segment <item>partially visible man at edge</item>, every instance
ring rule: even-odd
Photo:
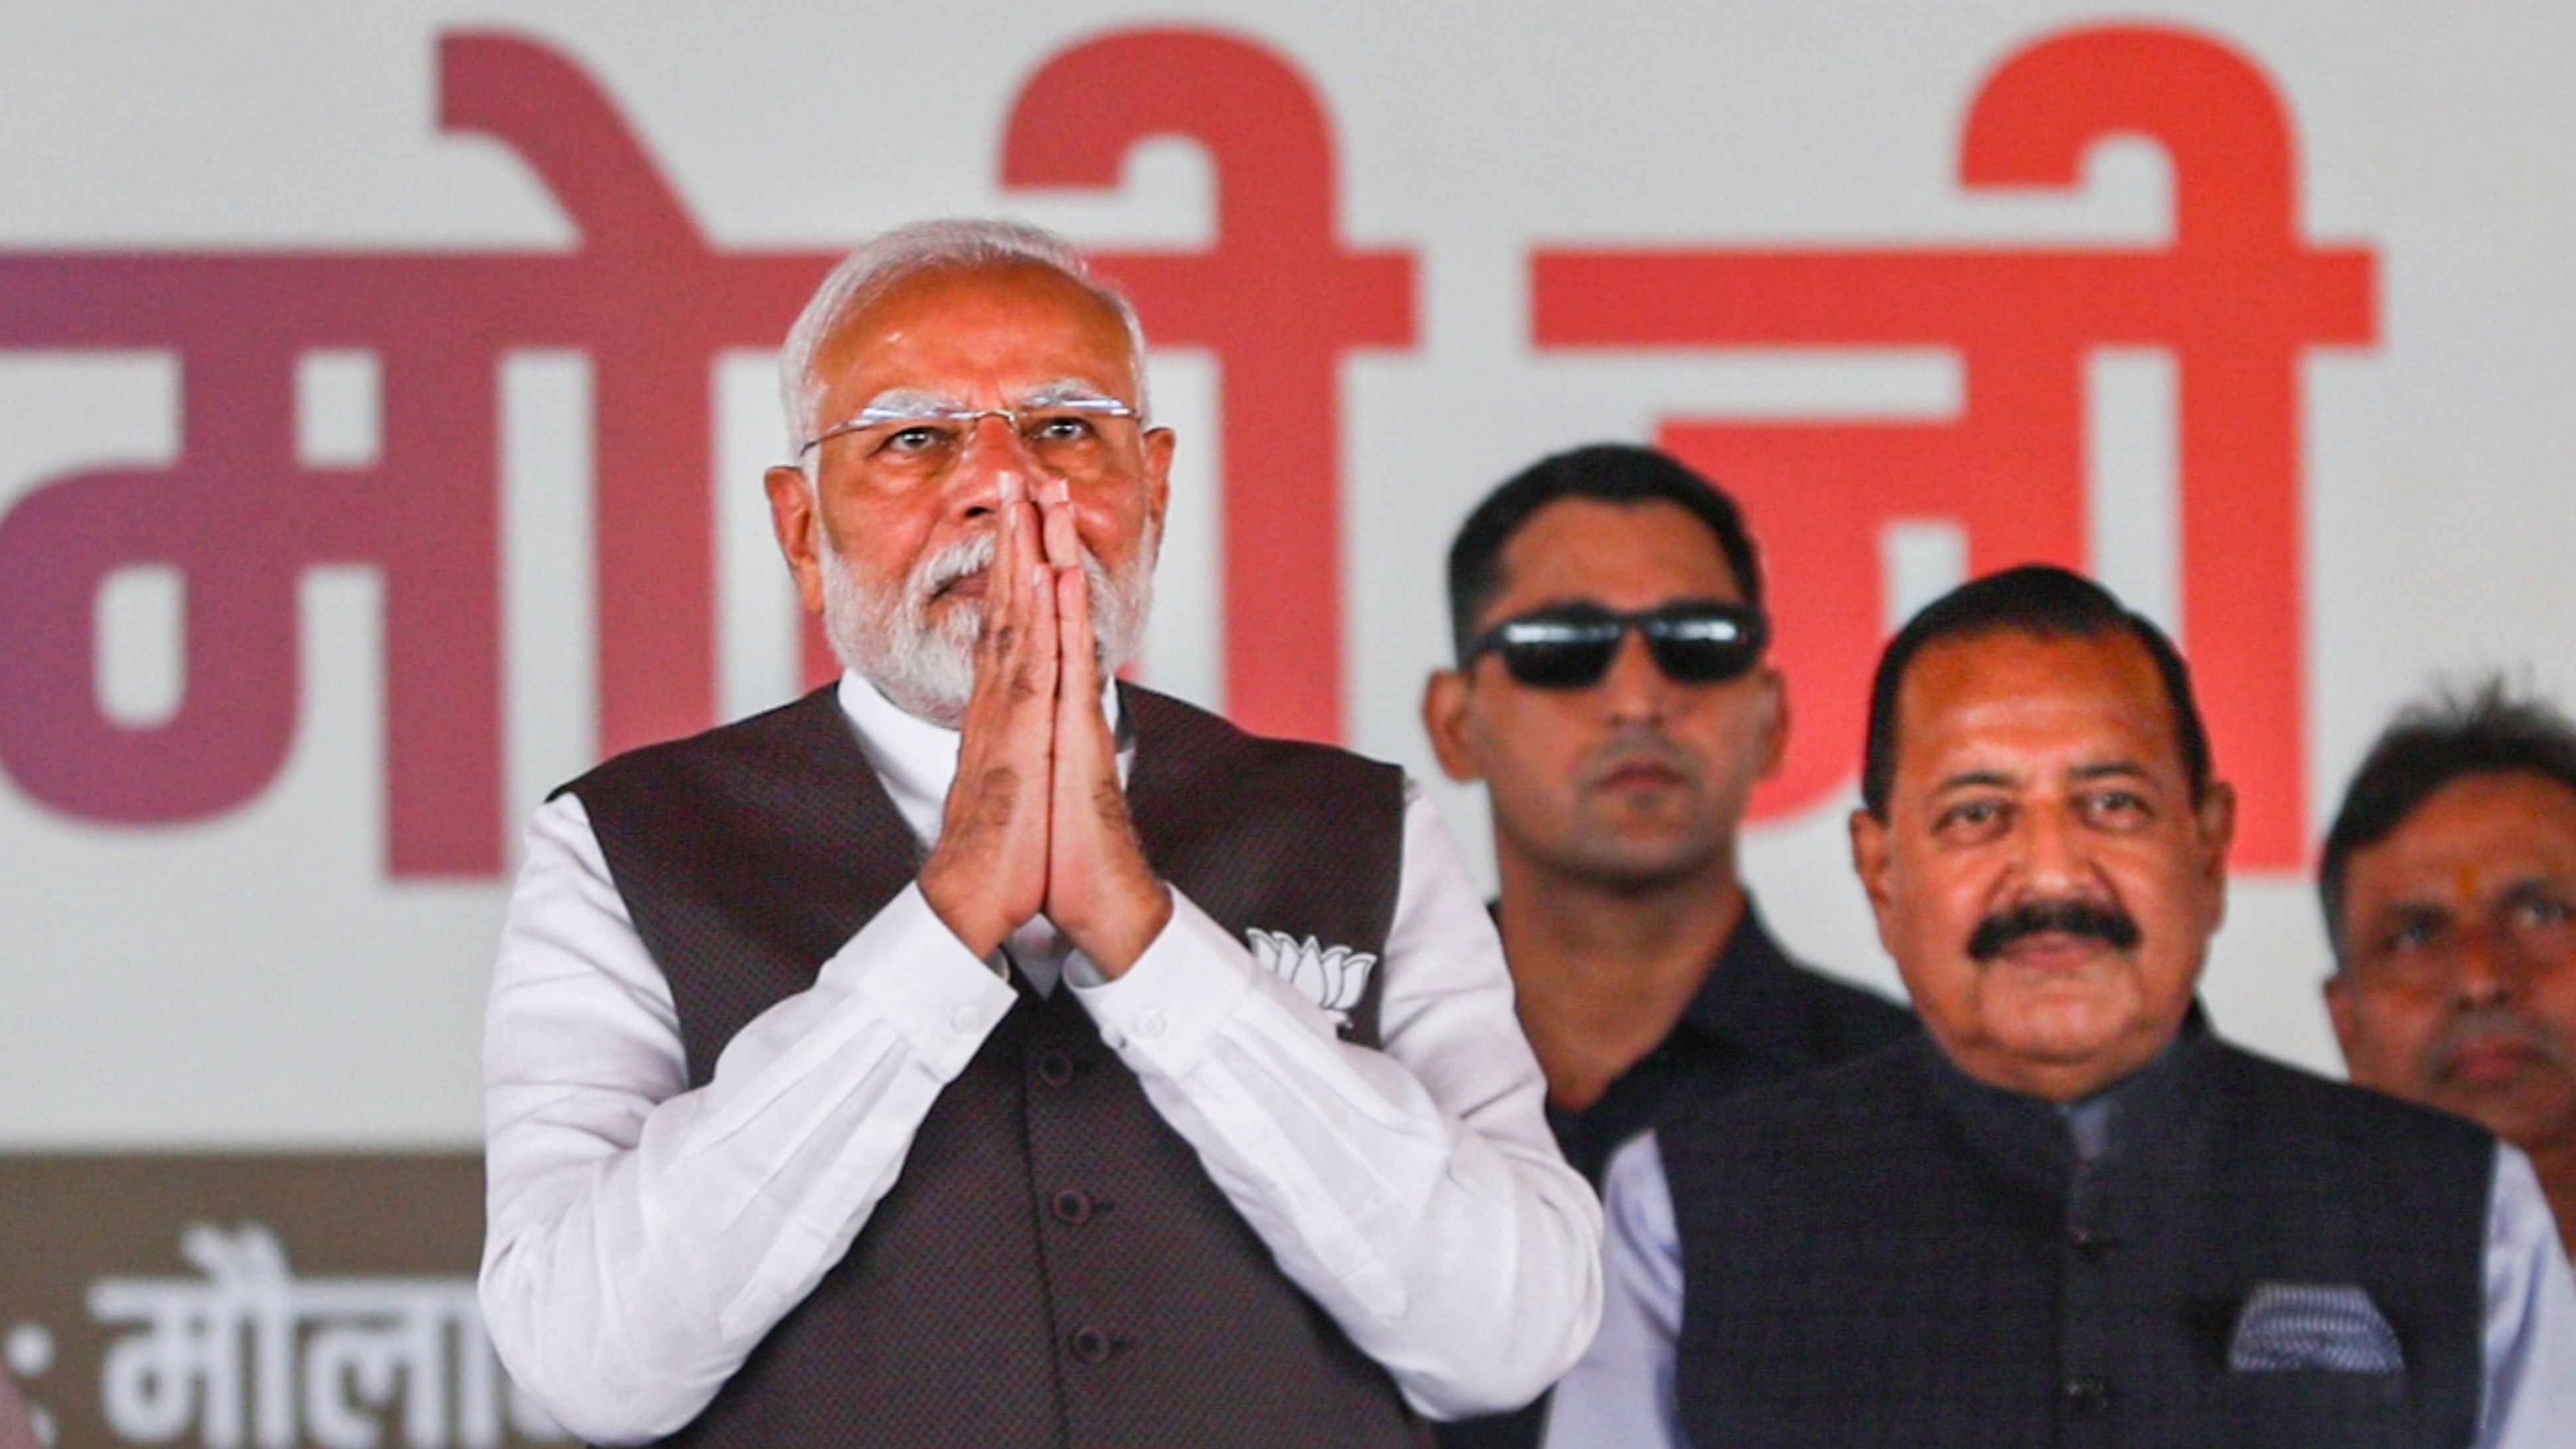
[[[2529,1162],[2470,1123],[2265,1061],[2218,1041],[2192,995],[2222,913],[2234,795],[2215,774],[2183,661],[2160,630],[2087,579],[2031,565],[1968,583],[1917,614],[1884,651],[1873,683],[1860,808],[1850,819],[1855,865],[1926,1031],[1855,1062],[1675,1110],[1611,1166],[1609,1301],[1597,1343],[1558,1389],[1551,1445],[2018,1446],[2082,1443],[2545,1448],[2576,1442],[2576,1292]]]
[[[2354,1082],[2468,1116],[2528,1154],[2552,1205],[2563,1244],[2576,1248],[2576,725],[2541,699],[2515,698],[2498,678],[2466,694],[2405,709],[2374,745],[2350,784],[2322,851],[2319,890],[2338,970],[2324,985],[2331,1016]]]
[[[1445,773],[1487,786],[1500,885],[1496,911],[1522,1022],[1548,1079],[1548,1119],[1569,1161],[1596,1183],[1612,1149],[1652,1125],[1664,1101],[1683,1080],[1720,1092],[1846,1059],[1913,1030],[1911,1016],[1878,996],[1796,964],[1767,932],[1738,873],[1738,833],[1753,787],[1777,766],[1790,722],[1782,678],[1763,658],[1768,634],[1758,553],[1734,503],[1705,479],[1654,449],[1605,443],[1550,456],[1499,485],[1467,518],[1449,552],[1448,580],[1457,665],[1429,679],[1423,721]],[[1544,1398],[1515,1414],[1440,1425],[1446,1449],[1492,1449],[1537,1443]]]
[[[1420,1417],[1484,1412],[1530,1398],[1580,1351],[1598,1315],[1598,1206],[1545,1132],[1540,1072],[1513,1022],[1498,941],[1439,824],[1395,770],[1321,747],[1260,740],[1163,696],[1110,683],[1140,637],[1174,439],[1145,420],[1143,341],[1128,307],[1049,234],[1000,223],[929,223],[863,246],[826,281],[789,338],[781,368],[797,460],[766,476],[781,551],[848,670],[837,685],[754,719],[615,759],[561,791],[537,814],[496,971],[487,1045],[490,1226],[481,1289],[492,1338],[519,1382],[570,1428],[596,1441],[752,1445],[1397,1445],[1427,1440]]]

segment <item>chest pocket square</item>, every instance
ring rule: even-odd
[[[1261,965],[1293,986],[1303,997],[1334,1016],[1338,1025],[1346,1025],[1365,993],[1370,974],[1377,963],[1377,956],[1338,945],[1326,948],[1312,934],[1301,940],[1284,933],[1252,928],[1245,932],[1252,954]]]
[[[2364,1374],[2401,1374],[2405,1363],[2396,1333],[2360,1286],[2347,1284],[2306,1284],[2267,1282],[2257,1285],[2248,1296],[2229,1340],[2229,1368],[2237,1372],[2325,1371]]]

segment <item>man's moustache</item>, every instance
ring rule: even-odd
[[[2031,902],[1985,917],[1975,929],[1967,946],[1968,954],[1978,962],[1990,961],[2031,935],[2060,934],[2094,938],[2122,951],[2133,949],[2142,937],[2134,920],[2121,908],[2079,900]]]
[[[911,598],[925,606],[959,580],[990,569],[994,552],[994,540],[988,535],[978,535],[953,544],[916,566],[910,590]]]
[[[2509,1006],[2499,1004],[2471,1008],[2448,1021],[2430,1044],[2429,1061],[2436,1081],[2448,1078],[2467,1054],[2501,1045],[2519,1047],[2554,1065],[2565,1061],[2565,1052],[2555,1033],[2547,1025],[2530,1019]]]

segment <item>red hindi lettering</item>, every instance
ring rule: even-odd
[[[2306,247],[2297,235],[2292,128],[2281,100],[2253,61],[2209,38],[2161,27],[2100,27],[2061,33],[2014,54],[1982,86],[1968,118],[1960,166],[1965,187],[2073,188],[2093,144],[2117,134],[2143,135],[2164,148],[2173,178],[2170,246],[1620,250],[1542,249],[1533,262],[1534,337],[1544,347],[1943,347],[1959,357],[1966,396],[1956,419],[1778,424],[1666,419],[1659,440],[1741,497],[1768,559],[1780,657],[1796,692],[1800,724],[1782,772],[1756,800],[1757,815],[1774,817],[1819,806],[1852,779],[1886,606],[1877,545],[1887,524],[1936,517],[1964,525],[1971,574],[2036,559],[2083,567],[2087,553],[2083,365],[2088,349],[2147,346],[2169,350],[2179,370],[2181,632],[2220,764],[2242,789],[2235,864],[2254,870],[2294,870],[2306,856],[2306,735],[2299,358],[2312,345],[2370,343],[2375,335],[2373,256],[2359,247]]]
[[[1188,136],[1207,148],[1215,175],[1215,244],[1205,252],[1100,251],[1095,265],[1130,293],[1156,343],[1213,349],[1220,365],[1225,711],[1256,732],[1331,741],[1343,736],[1339,358],[1351,348],[1408,346],[1415,336],[1413,258],[1402,250],[1344,250],[1336,237],[1336,161],[1328,116],[1313,87],[1287,60],[1252,42],[1207,30],[1121,31],[1077,45],[1048,61],[1024,86],[1011,113],[1001,168],[1008,186],[1112,187],[1132,146],[1158,135]]]
[[[715,255],[612,105],[578,68],[540,45],[507,36],[464,33],[440,43],[442,126],[492,136],[530,161],[570,214],[582,240],[568,252],[379,252],[21,253],[0,255],[0,346],[175,352],[181,372],[181,456],[167,468],[85,472],[40,483],[0,524],[0,762],[28,795],[74,817],[131,824],[201,819],[239,807],[265,790],[288,756],[300,705],[296,590],[307,569],[337,562],[374,566],[384,579],[386,858],[392,876],[490,876],[503,862],[496,361],[509,348],[583,348],[597,378],[599,716],[603,752],[704,726],[713,718],[710,359],[718,349],[773,344],[832,257],[821,254]],[[104,717],[94,679],[92,604],[108,575],[134,564],[175,565],[185,582],[185,695],[171,719],[138,729]],[[314,348],[373,351],[382,377],[380,458],[362,467],[306,467],[295,455],[295,363]]]
[[[167,468],[85,472],[44,482],[0,519],[0,763],[31,797],[77,818],[143,824],[213,817],[258,797],[285,764],[300,709],[296,589],[307,570],[331,563],[372,565],[385,581],[387,863],[394,877],[491,875],[504,859],[494,363],[507,349],[580,348],[594,361],[598,746],[603,754],[704,727],[715,718],[709,364],[723,349],[773,346],[836,254],[714,251],[600,87],[561,54],[514,36],[461,33],[439,46],[443,129],[492,137],[528,161],[570,215],[581,239],[567,252],[0,253],[0,347],[174,351],[182,370],[181,456]],[[1256,727],[1329,739],[1341,733],[1337,358],[1345,348],[1410,342],[1411,258],[1338,247],[1331,129],[1311,84],[1275,53],[1207,31],[1149,30],[1105,35],[1072,47],[1036,72],[1014,106],[1002,162],[1006,185],[1108,187],[1135,142],[1177,132],[1207,146],[1220,177],[1217,244],[1205,253],[1103,253],[1101,270],[1131,288],[1153,336],[1220,355],[1225,415],[1266,422],[1227,430],[1224,458],[1230,707]],[[185,581],[186,692],[174,717],[140,729],[106,718],[96,700],[93,604],[107,578],[134,564],[173,564]],[[373,351],[383,379],[381,456],[361,467],[311,468],[294,456],[294,365],[315,348]]]

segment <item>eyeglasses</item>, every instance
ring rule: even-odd
[[[1022,408],[870,407],[808,440],[798,451],[799,460],[833,438],[853,437],[863,463],[873,471],[901,478],[927,478],[943,471],[961,457],[982,418],[1001,418],[1040,465],[1060,476],[1079,479],[1104,471],[1115,454],[1104,425],[1133,424],[1140,418],[1136,407],[1111,398],[1063,398]]]
[[[1486,653],[1498,653],[1511,677],[1528,687],[1577,690],[1595,685],[1605,676],[1628,630],[1641,633],[1653,660],[1667,678],[1682,684],[1714,684],[1741,676],[1756,665],[1768,640],[1768,620],[1757,607],[1713,601],[1691,601],[1635,612],[1619,612],[1583,602],[1543,609],[1498,623],[1471,642],[1459,665],[1464,670]]]

